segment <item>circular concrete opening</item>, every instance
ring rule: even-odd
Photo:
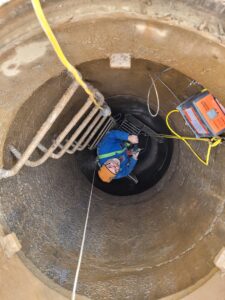
[[[195,158],[182,144],[175,142],[172,156],[172,144],[157,144],[161,151],[169,151],[168,159],[165,165],[161,164],[165,154],[158,158],[158,149],[155,158],[151,151],[156,150],[156,142],[151,141],[143,165],[140,156],[140,166],[136,167],[138,172],[147,166],[142,190],[137,190],[126,181],[112,186],[112,190],[101,186],[97,183],[94,192],[87,239],[79,286],[79,292],[96,299],[99,292],[103,287],[107,293],[112,283],[118,287],[122,296],[129,289],[129,293],[145,297],[149,292],[148,282],[160,282],[161,291],[173,292],[171,281],[165,281],[168,271],[175,282],[177,286],[188,285],[204,276],[211,268],[210,259],[218,250],[222,242],[219,236],[207,233],[213,225],[218,210],[222,204],[211,187],[207,188],[212,179],[211,174],[219,161],[212,159],[209,169],[197,162]],[[5,219],[11,230],[15,231],[22,243],[25,255],[45,274],[63,287],[71,289],[79,250],[89,194],[95,154],[86,152],[71,156],[67,155],[58,161],[50,160],[38,168],[23,168],[16,177],[5,180],[1,187],[1,204]],[[159,117],[153,119],[149,117],[145,98],[139,96],[146,86],[146,93],[150,83],[148,77],[149,69],[153,70],[157,68],[163,70],[167,68],[145,60],[133,60],[131,70],[111,70],[107,60],[83,63],[79,68],[86,79],[92,81],[92,70],[98,69],[99,76],[95,76],[95,84],[106,96],[114,114],[129,112],[140,118],[158,132],[167,132],[164,122],[165,114],[161,108]],[[25,148],[31,137],[54,104],[57,97],[61,95],[71,80],[65,73],[52,79],[35,92],[19,111],[10,129],[5,146],[5,166],[14,163],[8,149],[8,145],[12,144],[21,149]],[[80,102],[84,95],[80,90],[74,97],[44,142],[48,145],[55,134],[60,131],[79,107]],[[174,70],[161,74],[163,80],[169,77],[174,91],[178,85],[182,87],[185,93],[190,93],[201,88],[199,86],[189,87],[190,79]],[[157,85],[162,107],[165,100],[169,99],[174,106],[178,104],[167,88],[158,81]],[[163,167],[166,172],[152,175],[148,168],[152,158],[155,164]],[[180,124],[179,131],[188,131],[181,117],[171,121],[175,127]],[[132,80],[139,72],[141,76],[134,89]],[[140,289],[132,288],[133,278],[138,282]],[[133,96],[117,96],[123,94],[128,94],[131,87],[134,91]],[[195,256],[195,270],[190,263]],[[154,104],[154,94],[149,101]],[[114,90],[111,89],[112,77]],[[210,247],[205,247],[210,240]],[[41,155],[37,151],[36,156]]]
[[[202,166],[184,145],[175,140],[170,161],[164,174],[150,187],[138,193],[120,196],[95,188],[92,203],[84,255],[79,282],[78,292],[93,299],[115,299],[115,291],[117,299],[157,299],[180,291],[196,283],[212,270],[214,258],[224,243],[224,186],[223,182],[224,152],[222,147],[213,151],[209,167]],[[192,78],[200,82],[223,101],[224,81],[224,47],[208,33],[197,33],[197,25],[189,17],[192,11],[183,18],[182,13],[188,11],[179,7],[173,11],[175,23],[167,20],[168,16],[159,14],[168,6],[167,0],[161,7],[131,0],[128,7],[118,1],[113,1],[111,7],[101,1],[101,5],[84,0],[75,10],[73,2],[64,1],[59,19],[57,3],[49,1],[45,7],[64,50],[70,59],[80,70],[85,80],[90,82],[103,93],[106,99],[110,99],[112,108],[118,95],[129,95],[123,107],[130,111],[132,99],[139,99],[142,105],[146,105],[146,96],[150,85],[149,72],[160,77],[176,95],[177,99],[163,84],[157,81],[160,98],[160,118],[164,120],[167,112],[175,107],[182,101],[199,90],[199,85],[190,85]],[[80,164],[80,156],[68,156],[58,161],[50,160],[40,167],[33,169],[24,167],[18,175],[1,181],[0,188],[1,221],[5,226],[6,231],[15,231],[22,245],[23,255],[27,258],[26,263],[33,271],[38,270],[62,287],[71,290],[81,242],[91,184]],[[9,19],[9,26],[1,26],[3,51],[0,78],[1,85],[5,88],[5,99],[0,104],[0,124],[1,158],[5,168],[10,168],[15,162],[7,147],[12,144],[23,152],[35,133],[71,82],[71,78],[65,74],[48,44],[28,8],[22,13],[27,16],[19,20]],[[80,89],[43,142],[47,147],[54,135],[60,131],[78,109],[86,95]],[[130,53],[132,57],[132,68],[126,70],[109,68],[109,56],[114,53]],[[175,129],[183,134],[190,134],[182,119],[177,116],[170,121]],[[194,144],[203,156],[206,150],[203,145]],[[155,110],[155,96],[151,95],[151,108]],[[32,25],[35,32],[26,32],[27,24]],[[16,25],[16,32],[12,31],[11,21]],[[167,66],[171,67],[170,71],[163,73]],[[196,20],[200,16],[196,8]],[[33,157],[41,155],[37,150]],[[27,50],[30,55],[26,60]],[[38,275],[45,282],[45,277]],[[96,4],[99,10],[96,15]]]
[[[139,137],[139,143],[138,147],[142,149],[140,153],[137,165],[133,173],[139,182],[136,183],[127,177],[119,180],[115,180],[108,184],[101,181],[97,174],[95,175],[94,185],[101,190],[112,195],[125,196],[142,193],[152,187],[162,178],[170,164],[173,148],[173,144],[171,140],[164,140],[155,138],[143,132],[140,132]],[[150,116],[147,107],[146,100],[131,96],[119,95],[121,96],[112,96],[106,100],[112,111],[112,115],[116,121],[115,129],[119,129],[121,124],[126,116],[128,114],[135,117],[145,125],[153,130],[157,133],[162,134],[167,134],[169,133],[165,123],[160,116],[154,118]],[[96,150],[92,151],[87,151],[79,154],[80,170],[85,174],[91,183],[92,181],[93,175],[96,164],[95,165],[96,157]],[[135,126],[135,122],[131,125]]]

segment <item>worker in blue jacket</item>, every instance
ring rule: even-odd
[[[119,130],[111,130],[106,134],[98,145],[97,149],[97,153],[100,167],[98,174],[101,180],[108,183],[115,179],[119,179],[128,176],[132,171],[136,165],[140,149],[137,146],[139,141],[138,136],[134,135],[129,135],[127,132]],[[131,144],[134,145],[133,149],[128,150],[128,146]]]

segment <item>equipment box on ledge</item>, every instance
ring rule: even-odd
[[[199,94],[193,96],[189,98],[178,106],[177,109],[179,110],[186,122],[194,133],[196,137],[210,137],[217,136],[221,134],[225,131],[225,109],[215,97],[207,91],[204,91]]]

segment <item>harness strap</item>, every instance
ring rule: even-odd
[[[108,153],[98,155],[98,158],[101,159],[102,159],[115,156],[115,155],[124,153],[127,149],[127,147],[124,148],[120,150]]]

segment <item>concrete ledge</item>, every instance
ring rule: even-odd
[[[48,287],[32,274],[32,272],[26,268],[26,267],[19,258],[15,254],[10,260],[0,251],[0,300],[14,300],[16,295],[16,300],[65,300],[70,298],[70,294],[68,291],[68,297],[63,296],[52,289]],[[83,296],[77,296],[76,300],[87,300],[89,299]]]

